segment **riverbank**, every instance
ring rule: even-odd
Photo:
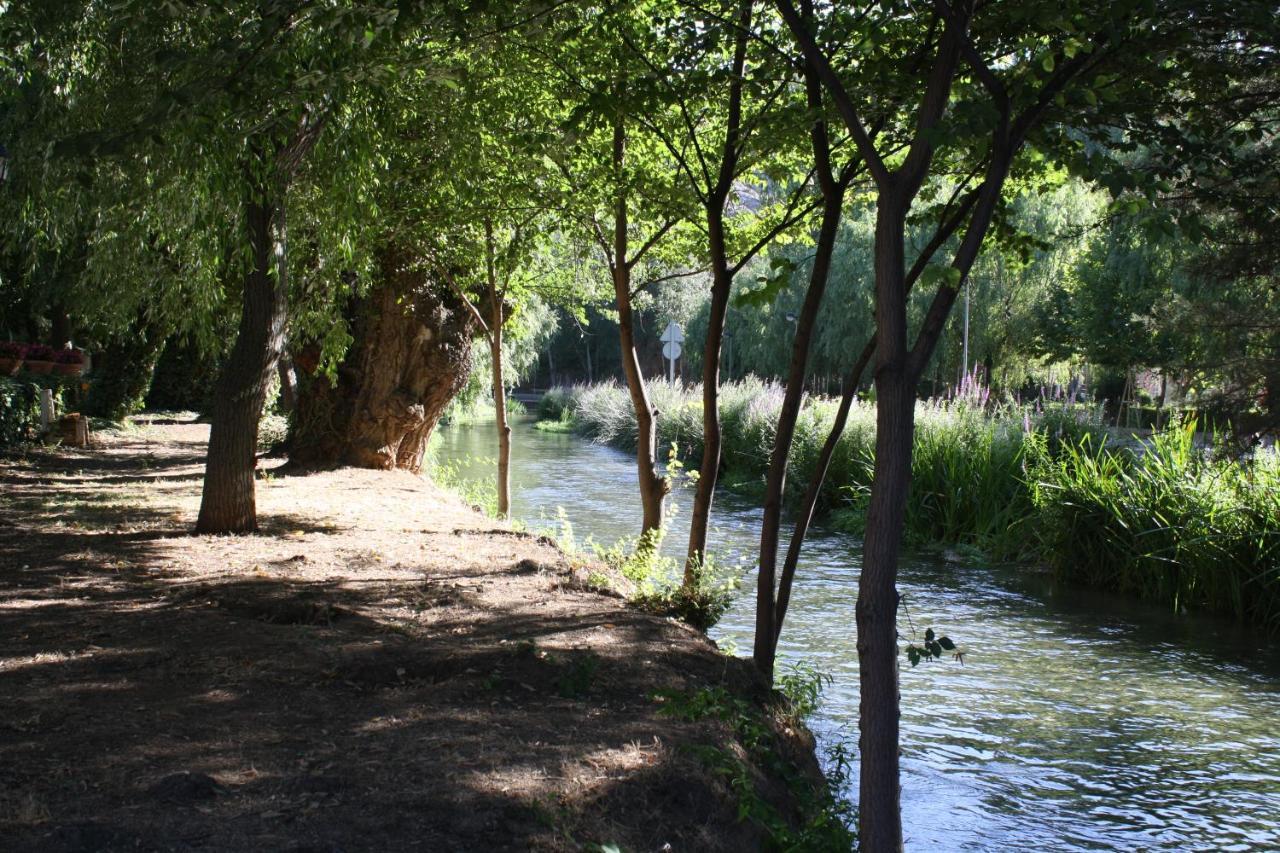
[[[207,426],[154,423],[101,439],[102,445],[84,452],[40,452],[0,460],[0,832],[4,849],[52,851],[133,849],[470,850],[690,849],[736,851],[762,848],[768,835],[796,833],[823,792],[809,736],[741,661],[724,656],[701,633],[585,587],[582,568],[549,543],[493,522],[418,477],[347,469],[304,476],[282,476],[264,459],[258,497],[262,533],[245,537],[190,536],[198,506]]]
[[[984,392],[977,388],[972,399],[919,403],[906,527],[907,538],[915,547],[966,546],[992,560],[1049,565],[1064,580],[1156,601],[1176,611],[1198,609],[1259,626],[1267,633],[1280,633],[1280,452],[1261,451],[1247,463],[1215,458],[1194,447],[1191,432],[1176,425],[1141,442],[1116,442],[1090,408],[1053,405],[986,412]],[[721,387],[723,487],[748,495],[760,495],[783,391],[779,385],[750,379]],[[819,507],[828,526],[860,534],[874,467],[875,406],[860,402],[853,409],[830,468]],[[538,410],[548,430],[566,430],[623,449],[635,447],[635,423],[628,394],[618,385],[604,384],[551,390]],[[701,392],[657,382],[650,389],[659,414],[660,455],[674,444],[688,466],[701,458]],[[789,500],[805,488],[833,419],[837,401],[811,398],[799,416],[788,478]]]

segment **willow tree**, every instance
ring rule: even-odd
[[[202,532],[243,532],[255,529],[254,471],[258,419],[281,352],[287,314],[286,211],[294,183],[316,143],[343,117],[341,106],[347,97],[398,73],[386,62],[393,49],[399,56],[433,22],[417,15],[425,5],[345,7],[279,0],[227,4],[190,20],[182,8],[130,0],[105,6],[68,2],[45,4],[40,14],[24,13],[5,21],[30,30],[29,42],[45,52],[55,44],[68,84],[58,91],[75,115],[72,130],[52,146],[56,156],[89,162],[113,158],[147,166],[147,192],[168,180],[179,180],[203,226],[223,247],[222,287],[236,294],[239,305],[238,330],[218,381],[198,528]],[[428,64],[430,47],[422,46],[411,58]]]

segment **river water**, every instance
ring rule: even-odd
[[[949,635],[967,652],[964,662],[928,662],[913,669],[902,658],[902,807],[908,850],[1280,850],[1280,655],[1236,627],[1212,618],[1177,616],[1131,599],[1061,588],[1038,572],[914,557],[903,561],[899,586],[917,634],[932,626]],[[560,507],[578,535],[606,545],[638,532],[640,513],[633,457],[570,435],[543,433],[520,421],[514,427],[512,514],[533,529],[553,528]],[[807,541],[779,651],[783,661],[808,661],[834,678],[811,725],[822,744],[856,743],[857,671],[853,619],[860,550],[858,538],[818,527]],[[721,563],[750,563],[758,541],[759,509],[723,492],[716,499],[711,549]],[[492,478],[495,441],[492,424],[448,426],[440,431],[439,459],[456,463],[466,478]],[[754,621],[753,578],[748,576],[733,606],[711,635],[722,645],[749,655]],[[689,495],[675,495],[682,509],[666,546],[676,556],[684,554]]]

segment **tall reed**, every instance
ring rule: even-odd
[[[1280,453],[1269,451],[1243,462],[1213,458],[1194,445],[1192,425],[1172,426],[1145,443],[1130,447],[1109,440],[1098,411],[1079,405],[991,406],[985,392],[918,404],[906,533],[913,542],[973,545],[998,559],[1026,559],[1048,564],[1069,580],[1158,600],[1177,608],[1200,608],[1221,612],[1280,631]],[[762,485],[783,390],[778,384],[751,378],[722,387],[721,406],[726,484],[749,491]],[[857,533],[862,529],[874,466],[875,410],[871,403],[855,404],[830,469],[820,506],[831,524]],[[635,428],[629,397],[622,386],[608,384],[555,389],[544,399],[539,415],[569,422],[582,435],[620,447],[634,446]],[[651,386],[663,449],[675,443],[686,460],[701,457],[701,391],[658,382]],[[804,489],[834,417],[836,401],[816,397],[805,404],[798,420],[788,476],[788,497],[793,500]]]

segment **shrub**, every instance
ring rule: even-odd
[[[40,421],[40,393],[44,386],[34,382],[13,380],[6,378],[0,378],[0,447],[10,447],[33,440],[37,437]]]
[[[24,357],[26,350],[26,345],[11,341],[0,341],[0,358],[20,359]]]
[[[53,359],[56,363],[63,364],[72,364],[79,365],[85,362],[85,354],[80,350],[72,348],[64,348],[57,351]]]

